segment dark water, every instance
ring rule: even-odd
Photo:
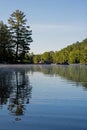
[[[13,65],[4,65],[0,65],[0,130],[87,130],[87,66],[83,65],[72,65],[66,66],[48,65],[49,66],[42,65],[44,66],[38,65],[17,65],[19,66]]]

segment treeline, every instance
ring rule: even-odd
[[[0,63],[16,63],[20,62],[21,63],[25,62],[26,58],[25,58],[30,49],[29,47],[31,42],[32,42],[32,37],[31,39],[32,31],[31,32],[30,27],[26,25],[27,20],[26,20],[24,12],[20,11],[21,10],[16,10],[16,11],[12,13],[8,20],[8,26],[2,21],[0,21]]]
[[[35,55],[32,53],[31,55],[29,52],[30,48],[30,44],[32,41],[32,36],[31,38],[32,32],[32,30],[30,30],[30,26],[28,26],[26,25],[27,21],[25,17],[27,16],[22,11],[18,10],[16,10],[16,11],[12,13],[8,20],[8,25],[4,24],[2,20],[0,23],[0,63],[22,63],[43,64],[47,64],[54,63],[61,64],[78,63],[87,64],[87,39],[85,39],[81,42],[77,42],[59,51],[53,52],[55,51],[45,52],[42,54]]]
[[[81,42],[77,42],[71,45],[70,45],[63,49],[59,51],[53,52],[54,51],[49,52],[46,52],[40,55],[34,55],[33,58],[33,62],[36,63],[52,63],[63,64],[78,63],[87,64],[87,39],[85,39]]]

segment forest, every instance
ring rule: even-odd
[[[32,30],[30,30],[30,26],[28,26],[26,25],[27,21],[26,16],[23,11],[17,10],[16,11],[12,13],[8,20],[8,25],[4,24],[4,22],[2,21],[0,21],[0,63],[9,63],[13,64],[17,63],[32,64],[52,64],[50,63],[57,64],[67,64],[65,65],[72,64],[87,64],[87,38],[80,42],[78,41],[75,43],[70,44],[70,45],[65,48],[64,48],[59,51],[55,51],[45,52],[42,54],[37,54],[29,53],[30,47],[30,43],[33,42],[31,35],[32,35]]]
[[[77,42],[70,45],[65,48],[64,48],[59,51],[57,51],[53,52],[55,51],[45,52],[42,54],[38,55],[34,55],[33,58],[33,62],[36,63],[46,63],[50,64],[48,63],[65,64],[79,64],[79,63],[83,64],[87,64],[87,39],[84,39],[84,40],[80,42],[78,40]]]

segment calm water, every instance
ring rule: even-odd
[[[0,65],[0,130],[87,130],[87,66],[83,65],[72,65],[66,66],[48,65],[49,66],[42,65],[44,66],[38,65],[24,65],[26,66],[21,65],[15,66],[17,65],[7,65],[9,66],[4,65]]]

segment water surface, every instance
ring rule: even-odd
[[[20,130],[18,129],[25,130],[77,130],[87,130],[87,66],[83,65],[71,65],[67,66],[59,65],[0,65],[0,130]]]

